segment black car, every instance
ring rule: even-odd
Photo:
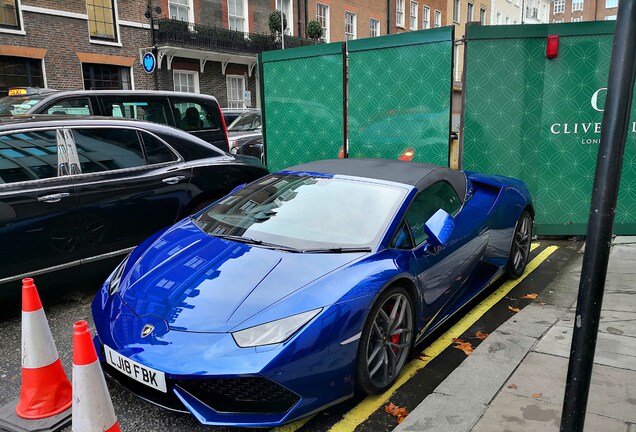
[[[268,173],[261,163],[251,158],[243,158],[224,153],[208,143],[178,129],[148,122],[79,116],[27,116],[0,119],[0,300],[19,294],[20,279],[70,269],[86,269],[85,264],[98,264],[109,259],[119,260],[143,239],[225,195],[237,186],[254,180]]]
[[[229,142],[230,152],[234,154],[247,155],[252,156],[264,161],[263,141],[262,136],[261,115],[259,110],[250,110],[245,112],[238,117],[227,127]]]
[[[225,151],[229,151],[228,140],[218,102],[214,97],[209,95],[166,91],[132,90],[94,90],[60,91],[50,89],[28,88],[14,88],[9,90],[9,96],[0,99],[0,115],[33,114],[114,116],[123,118],[144,120],[176,127],[185,130]]]

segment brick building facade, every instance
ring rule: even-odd
[[[617,15],[619,0],[553,0],[550,10],[550,22],[557,23],[568,22],[607,20],[615,20]]]

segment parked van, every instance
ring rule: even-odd
[[[225,125],[217,99],[209,95],[164,91],[128,90],[102,90],[58,91],[49,89],[29,88],[12,88],[6,97],[0,99],[0,115],[31,114],[56,114],[108,116],[144,120],[180,128],[214,145],[224,151],[229,152],[229,145]]]

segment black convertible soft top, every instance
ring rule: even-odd
[[[378,159],[350,159],[320,160],[288,168],[284,171],[311,172],[376,179],[395,182],[414,186],[419,190],[439,181],[444,180],[451,184],[463,203],[466,192],[466,178],[463,172],[438,165],[406,161]]]

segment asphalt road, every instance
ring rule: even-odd
[[[396,418],[386,413],[384,407],[389,401],[410,411],[416,407],[444,378],[466,358],[466,353],[449,345],[432,357],[421,353],[428,347],[438,346],[442,335],[446,332],[461,327],[464,312],[475,315],[475,306],[486,303],[490,295],[507,283],[502,280],[490,288],[467,306],[460,315],[445,325],[414,350],[412,360],[424,359],[424,366],[393,393],[372,403],[361,397],[356,397],[324,411],[309,419],[278,429],[286,431],[343,431],[347,430],[366,431],[389,431],[398,424]],[[478,319],[470,324],[460,337],[475,347],[482,341],[474,335],[478,331],[488,334],[516,313],[509,308],[522,308],[534,300],[521,298],[526,294],[538,294],[538,302],[544,295],[547,299],[550,293],[542,292],[583,245],[574,241],[558,241],[542,240],[530,257],[536,257],[553,244],[559,247],[531,273],[513,287],[507,295],[483,311],[478,311]],[[111,380],[107,378],[112,400],[122,430],[139,432],[164,431],[185,432],[238,430],[201,426],[193,416],[171,412],[155,406],[136,397]],[[70,377],[72,368],[72,326],[75,321],[86,319],[93,330],[90,304],[99,284],[97,280],[80,284],[77,290],[52,304],[45,304],[45,311],[63,364]],[[0,407],[19,397],[20,385],[21,332],[19,316],[0,319]]]

